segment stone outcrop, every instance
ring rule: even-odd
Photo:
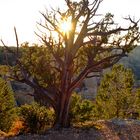
[[[14,91],[17,104],[18,105],[27,104],[25,103],[29,104],[34,101],[34,97],[32,96],[33,90],[31,87],[23,83],[15,82],[17,81],[12,81],[11,84],[13,91]]]

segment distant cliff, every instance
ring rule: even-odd
[[[13,65],[14,64],[16,59],[14,55],[15,54],[10,53],[4,49],[4,48],[0,46],[0,65],[6,65],[7,64],[7,60],[8,60],[8,64],[11,65]],[[16,47],[10,47],[10,49],[15,52],[16,52]]]
[[[139,46],[137,47],[133,50],[133,51],[129,53],[128,57],[125,57],[120,60],[120,63],[122,63],[127,67],[131,69],[132,69],[133,72],[135,76],[136,80],[140,80],[140,46]]]

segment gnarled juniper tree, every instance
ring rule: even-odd
[[[40,51],[38,53],[34,50],[36,47],[27,48],[29,49],[28,53],[20,59],[17,56],[17,60],[16,73],[14,69],[13,75],[14,79],[18,81],[23,82],[33,87],[35,91],[34,95],[36,99],[41,100],[45,102],[50,104],[54,109],[56,114],[56,121],[55,125],[63,127],[69,126],[69,108],[70,100],[73,90],[80,85],[83,80],[91,73],[98,71],[102,71],[103,69],[111,66],[117,62],[134,48],[139,38],[138,26],[138,22],[133,21],[129,16],[127,19],[129,23],[130,21],[130,26],[125,28],[117,27],[113,20],[113,15],[109,14],[102,16],[97,15],[97,11],[99,7],[103,0],[95,0],[90,3],[89,0],[82,0],[79,2],[74,2],[70,0],[65,0],[66,6],[65,10],[58,9],[50,11],[50,12],[46,10],[46,13],[41,13],[44,18],[45,23],[39,23],[40,27],[43,28],[43,32],[37,34],[43,42],[43,47],[38,47]],[[69,31],[65,32],[60,28],[62,21],[70,21],[72,27]],[[18,45],[18,39],[17,41],[17,47]],[[33,57],[34,54],[37,57]],[[100,20],[96,20],[100,18]]]

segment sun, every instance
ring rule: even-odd
[[[72,25],[70,21],[68,20],[63,20],[61,24],[60,25],[60,30],[64,33],[69,33],[72,28]]]

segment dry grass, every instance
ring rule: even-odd
[[[73,126],[74,128],[87,129],[94,128],[98,130],[102,129],[104,126],[101,124],[97,122],[93,121],[84,121],[86,122],[74,123]]]

